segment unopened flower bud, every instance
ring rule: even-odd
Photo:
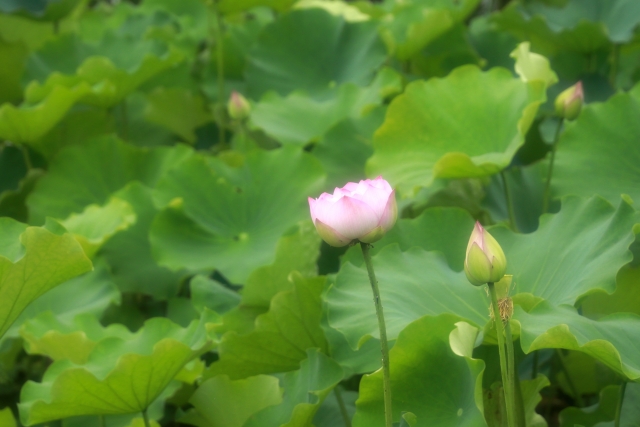
[[[555,109],[558,116],[568,120],[573,120],[578,117],[584,102],[584,94],[582,84],[579,80],[579,82],[560,93],[555,100]]]
[[[249,103],[246,98],[236,91],[233,91],[231,95],[227,106],[229,115],[232,119],[240,120],[244,119],[248,117],[251,111],[251,107]]]
[[[505,274],[506,268],[506,258],[498,242],[483,228],[479,222],[476,222],[468,244],[464,266],[465,273],[468,279],[473,285],[480,286],[490,282],[494,283],[500,281]]]

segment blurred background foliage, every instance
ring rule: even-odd
[[[461,273],[464,250],[474,219],[490,227],[503,246],[516,281],[514,295],[524,426],[610,426],[622,401],[621,426],[636,426],[640,404],[640,277],[636,255],[640,218],[633,202],[640,200],[640,6],[638,0],[399,0],[372,1],[308,0],[0,0],[0,222],[0,271],[2,335],[0,351],[0,425],[141,426],[143,411],[154,425],[188,424],[206,427],[344,425],[381,426],[381,397],[378,347],[368,286],[359,253],[321,244],[309,219],[306,197],[380,173],[397,189],[401,220],[373,249],[388,317],[399,410],[415,413],[417,426],[504,426],[494,334],[483,292],[470,286]],[[581,80],[587,105],[578,120],[561,124],[552,107],[556,95]],[[557,147],[549,216],[543,210],[544,183],[554,142]],[[250,102],[245,118],[230,117],[226,104],[235,90]],[[5,310],[14,289],[26,290],[25,311]],[[17,275],[17,270],[47,277],[35,283]],[[41,270],[26,261],[46,259]],[[93,401],[81,390],[95,390]]]

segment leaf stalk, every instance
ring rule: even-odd
[[[560,118],[558,122],[554,136],[554,139],[552,144],[550,162],[544,191],[542,213],[546,213],[548,209],[550,194],[550,186],[553,170],[555,159],[556,150],[558,143],[560,133],[564,122],[564,118]]]
[[[389,353],[384,315],[379,290],[378,284],[373,267],[370,251],[370,244],[362,242],[360,243],[369,278],[373,293],[373,298],[377,316],[380,336],[382,358],[383,380],[384,405],[385,415],[385,427],[393,427],[392,397],[390,379],[390,374]]]
[[[492,303],[491,303],[496,330],[498,342],[500,361],[501,374],[503,385],[508,424],[509,427],[516,427],[515,408],[515,402],[511,378],[508,371],[509,365],[507,361],[507,356],[505,346],[504,328],[500,314],[495,286],[493,282],[487,283]]]

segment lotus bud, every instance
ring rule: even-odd
[[[480,286],[490,282],[499,282],[505,274],[507,264],[505,255],[497,241],[483,228],[479,222],[476,222],[468,244],[464,266],[465,273],[468,279],[473,285]]]
[[[578,117],[584,102],[584,94],[582,84],[579,80],[579,82],[560,93],[555,100],[555,109],[558,116],[568,120],[573,120]]]
[[[244,119],[248,117],[251,111],[251,107],[249,103],[246,98],[236,91],[233,91],[230,97],[227,108],[230,117],[236,120],[240,120]]]
[[[336,188],[333,194],[324,193],[316,199],[312,198],[308,199],[312,221],[323,240],[331,246],[340,247],[358,241],[366,243],[372,243],[383,237],[385,233],[393,227],[397,218],[397,206],[395,198],[395,192],[388,182],[381,177],[371,180],[363,180],[358,183],[349,182],[343,188]]]

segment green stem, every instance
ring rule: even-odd
[[[513,231],[518,232],[513,205],[508,184],[507,178],[504,170],[500,172],[503,181],[503,185],[506,205],[507,205],[508,215],[511,228]]]
[[[222,21],[218,6],[218,0],[212,0],[216,22],[215,27],[216,58],[217,66],[218,105],[224,105],[225,99],[224,76],[224,61]],[[222,148],[226,148],[225,133],[225,126],[222,112],[222,108],[220,108],[219,115],[219,121],[218,125],[219,131],[219,143]]]
[[[146,407],[142,412],[143,419],[145,427],[151,427],[151,425],[148,416]]]
[[[340,390],[340,386],[339,385],[334,388],[334,392],[344,423],[345,427],[351,427],[351,421],[348,413]]]
[[[100,415],[99,418],[99,426],[102,427],[106,427],[105,418],[105,416],[104,415]]]
[[[620,426],[620,422],[622,409],[624,398],[627,382],[628,381],[623,381],[621,385],[619,396],[619,401],[616,410],[614,427],[618,427]]]
[[[27,146],[21,143],[20,148],[21,150],[23,155],[24,161],[28,171],[30,171],[33,169],[33,165],[31,159]]]
[[[128,111],[127,106],[126,99],[127,98],[123,99],[120,105],[121,114],[122,126],[122,136],[125,141],[129,139],[128,136],[129,131],[128,118]]]
[[[537,376],[539,360],[538,361],[539,356],[539,352],[535,350],[533,352],[532,372],[532,374],[531,379],[535,379]]]
[[[564,120],[563,118],[560,118],[558,122],[554,136],[554,139],[552,144],[550,161],[544,192],[542,213],[546,213],[548,209],[550,193],[550,186],[553,170],[555,159],[556,150],[558,142],[559,136]]]
[[[569,372],[567,368],[567,364],[563,353],[561,349],[556,349],[556,353],[560,362],[562,369],[565,373],[566,380],[569,387],[573,395],[574,395],[575,401],[578,407],[583,407],[585,406],[581,396],[574,384]]]
[[[526,427],[523,403],[519,380],[516,367],[514,353],[512,331],[511,332],[510,320],[507,320],[505,324],[506,346],[508,369],[508,374],[511,388],[513,392],[515,416],[518,427]]]
[[[617,88],[617,78],[619,62],[620,52],[620,44],[614,44],[612,54],[612,60],[609,79],[611,85],[614,90]]]
[[[501,374],[503,386],[508,423],[508,427],[516,427],[515,416],[515,409],[513,391],[511,384],[510,377],[508,373],[508,366],[507,357],[505,349],[505,341],[503,325],[499,310],[497,297],[495,287],[493,282],[487,283],[492,303],[491,303],[495,323],[498,342],[500,361]]]
[[[379,290],[378,283],[373,268],[370,252],[370,245],[366,243],[362,242],[360,243],[370,282],[372,288],[374,301],[380,334],[381,351],[382,355],[383,383],[385,418],[385,427],[392,427],[393,423],[392,400],[390,376],[389,354],[384,316]]]

